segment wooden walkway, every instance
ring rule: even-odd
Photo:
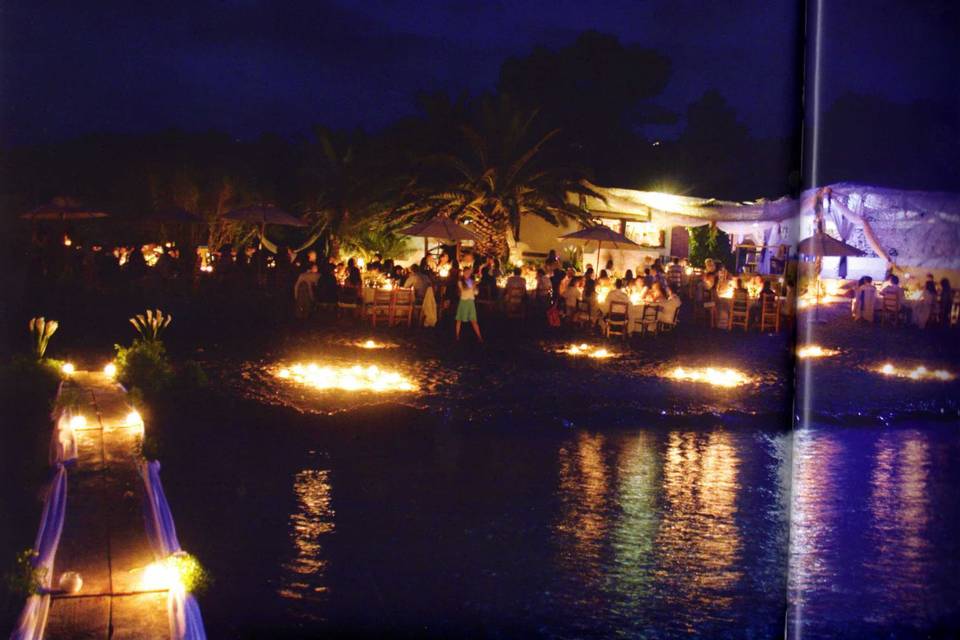
[[[83,588],[77,595],[58,595],[53,598],[45,635],[47,639],[84,639],[169,638],[166,592],[146,591],[140,587],[143,570],[154,559],[146,534],[141,503],[144,493],[136,467],[137,438],[141,428],[125,424],[129,409],[123,389],[101,373],[78,372],[72,376],[71,385],[83,395],[82,411],[87,421],[86,428],[77,429],[78,459],[69,469],[65,524],[54,566],[54,587],[62,571],[78,571],[83,579]]]

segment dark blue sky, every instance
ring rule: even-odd
[[[375,128],[412,111],[417,91],[478,91],[494,87],[501,62],[510,55],[526,55],[534,45],[563,46],[587,28],[613,34],[626,43],[638,43],[664,52],[674,61],[671,81],[657,103],[678,113],[707,89],[719,88],[755,136],[780,136],[791,129],[799,68],[795,46],[800,13],[796,0],[743,2],[674,0],[589,2],[566,0],[536,1],[322,1],[298,3],[199,0],[174,6],[167,2],[28,2],[12,0],[3,3],[0,72],[3,141],[23,142],[57,139],[91,131],[142,132],[175,126],[190,130],[217,128],[245,137],[269,130],[285,134],[304,131],[313,124]],[[960,102],[953,64],[958,56],[956,13],[946,2],[875,0],[869,3],[831,1],[825,22],[825,106],[847,89],[877,95],[899,103],[925,98],[956,106]],[[683,125],[671,129],[650,133],[671,135]]]

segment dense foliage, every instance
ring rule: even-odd
[[[689,262],[695,267],[702,268],[706,259],[710,259],[723,264],[732,271],[734,267],[734,258],[729,236],[712,225],[689,228]]]

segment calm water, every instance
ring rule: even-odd
[[[777,430],[637,428],[609,431],[528,427],[509,429],[435,423],[421,424],[399,415],[392,421],[359,416],[354,427],[304,429],[253,421],[237,431],[215,462],[206,454],[176,460],[165,468],[165,479],[184,546],[197,554],[214,573],[217,583],[200,601],[212,636],[309,635],[348,630],[358,634],[583,637],[781,637],[787,625],[788,557],[795,571],[789,582],[795,604],[789,624],[796,637],[871,637],[895,624],[904,638],[956,611],[958,595],[957,541],[943,528],[957,522],[956,465],[960,448],[955,428],[880,430],[833,428],[797,436],[803,488],[793,498],[796,534],[791,550],[788,535],[792,435]]]

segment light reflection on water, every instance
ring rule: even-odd
[[[842,633],[853,638],[893,631],[906,638],[933,630],[941,632],[957,623],[959,585],[958,581],[956,471],[951,466],[960,452],[960,442],[953,429],[933,428],[926,430],[909,429],[869,430],[808,430],[795,434],[797,456],[790,572],[792,636],[799,638],[826,638]]]
[[[304,599],[318,600],[319,595],[327,591],[324,575],[328,562],[323,547],[326,537],[334,531],[334,512],[331,506],[331,487],[329,481],[329,470],[304,470],[295,475],[294,490],[297,501],[297,509],[290,517],[291,537],[296,554],[284,564],[284,583],[278,591],[281,597],[299,600]]]
[[[770,491],[759,502],[745,493],[740,472],[745,457],[757,478],[775,485],[785,463],[772,449],[790,436],[782,434],[759,441],[751,435],[717,429],[710,431],[575,432],[555,443],[555,458],[547,465],[554,478],[552,495],[533,496],[537,503],[555,504],[545,521],[521,522],[514,543],[520,546],[546,544],[551,550],[531,590],[504,595],[526,613],[505,612],[520,617],[519,625],[539,623],[542,635],[561,637],[601,633],[654,634],[658,637],[681,637],[688,634],[747,629],[762,636],[783,622],[786,553],[744,557],[742,512],[758,511],[757,519],[777,510],[779,496]],[[281,597],[292,598],[329,590],[330,600],[320,606],[336,608],[338,585],[323,574],[331,561],[323,540],[335,538],[337,484],[326,471],[303,470],[295,476],[296,510],[290,519],[292,547]],[[439,540],[456,539],[459,527],[501,529],[500,513],[475,513],[464,523],[426,512],[415,515],[436,527],[451,527],[436,534]],[[461,493],[465,490],[483,490],[485,468],[474,465],[478,478],[439,490],[444,497],[436,505],[429,496],[418,496],[418,504],[448,509],[444,501],[453,496],[468,503],[482,498]],[[510,591],[514,566],[497,566],[501,558],[481,558],[485,572],[503,575],[498,588]],[[425,566],[422,572],[434,575],[438,590],[463,567]],[[786,523],[780,511],[766,531],[752,531],[753,536],[782,540]],[[448,456],[421,459],[424,473],[440,472],[449,479]],[[759,593],[743,577],[752,571],[772,581]],[[522,466],[523,448],[507,447],[500,455]],[[386,531],[393,528],[371,512],[369,526]],[[381,566],[358,568],[357,573],[388,573],[396,568]],[[489,596],[468,588],[464,599],[480,601]],[[460,448],[461,464],[470,458],[470,447]],[[750,609],[736,609],[744,598],[752,603]],[[403,555],[404,540],[397,539],[397,553]],[[459,553],[470,556],[478,550],[466,548]],[[398,485],[391,488],[401,493],[406,489]]]
[[[268,593],[238,581],[233,597],[262,603],[262,618],[302,630],[414,631],[426,620],[433,635],[536,635],[546,637],[779,637],[787,610],[788,512],[792,510],[789,632],[796,638],[861,637],[911,636],[956,615],[960,600],[957,485],[960,441],[954,429],[863,429],[836,427],[795,433],[714,428],[499,432],[455,427],[427,428],[420,435],[390,430],[331,437],[322,456],[285,471],[274,467],[252,470],[261,485],[288,478],[265,494],[283,511],[275,514],[278,563],[266,556],[258,567],[272,587]],[[265,540],[237,533],[236,548],[259,549]],[[229,580],[231,568],[226,555],[213,573]],[[208,528],[199,509],[185,525]]]

